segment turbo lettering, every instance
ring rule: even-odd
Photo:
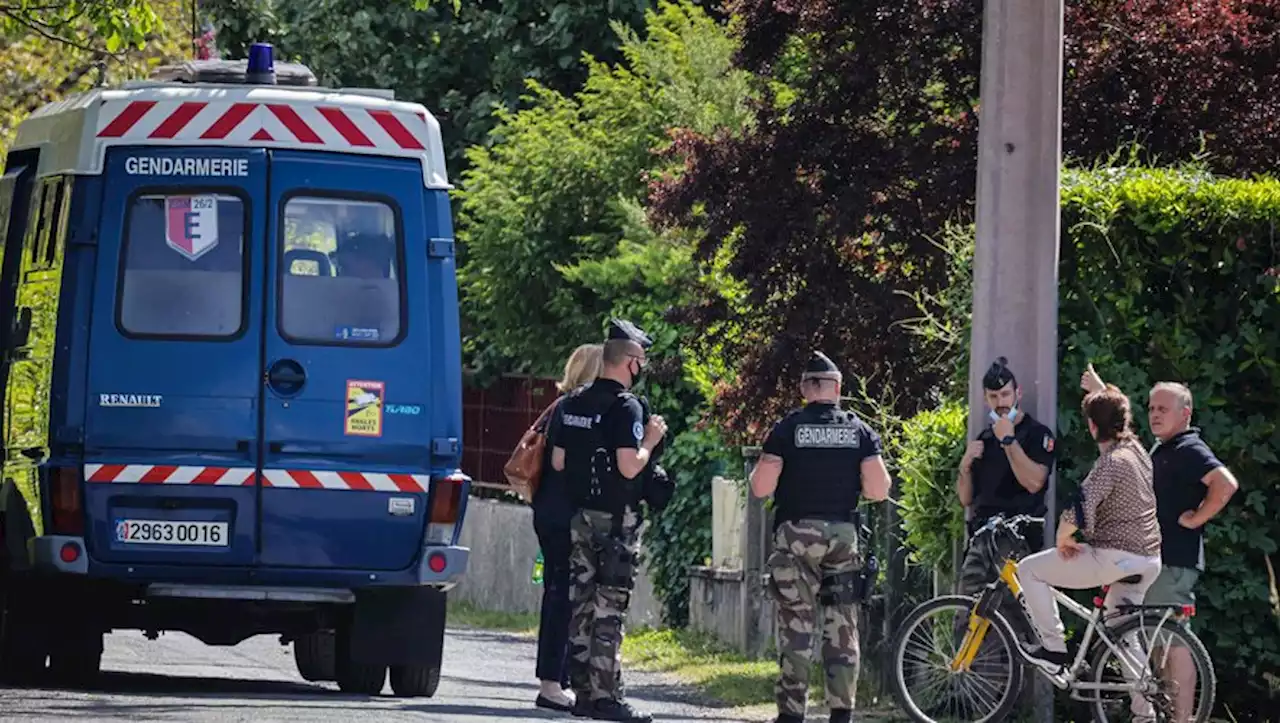
[[[229,176],[248,177],[248,159],[227,158],[185,158],[155,157],[132,157],[125,160],[125,172],[130,175],[195,176],[205,176],[212,177]]]
[[[795,431],[795,447],[800,448],[844,448],[855,449],[860,446],[860,436],[856,427],[821,425],[799,425]]]

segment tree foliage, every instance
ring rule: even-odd
[[[731,248],[726,272],[746,286],[740,309],[706,301],[683,309],[676,317],[697,328],[732,327],[734,334],[703,334],[698,342],[735,360],[741,383],[724,391],[717,410],[733,430],[754,442],[790,401],[800,365],[811,348],[822,348],[847,371],[880,383],[891,374],[906,407],[937,381],[931,369],[914,363],[885,368],[884,359],[901,359],[912,338],[906,329],[890,324],[914,309],[910,299],[894,293],[899,287],[937,287],[941,276],[928,235],[973,197],[978,53],[979,12],[975,4],[914,1],[847,3],[819,0],[792,14],[773,2],[739,2],[743,66],[785,83],[787,92],[772,91],[758,107],[755,131],[736,138],[683,133],[672,151],[689,159],[687,168],[654,187],[654,208],[661,221],[706,230],[697,255],[703,261]]]
[[[758,107],[755,131],[737,139],[686,133],[672,151],[689,160],[686,167],[655,185],[652,195],[656,219],[706,230],[697,258],[732,250],[728,272],[746,287],[742,311],[702,301],[676,313],[696,327],[742,328],[736,335],[704,335],[703,341],[735,359],[737,380],[718,400],[717,411],[735,433],[754,441],[781,410],[798,367],[811,347],[821,347],[851,372],[895,388],[904,414],[935,401],[939,385],[947,381],[927,362],[937,351],[903,324],[917,313],[912,298],[934,296],[944,287],[945,255],[935,243],[949,222],[969,219],[974,191],[982,4],[947,0],[871,0],[867,2],[735,0],[741,66],[787,86]],[[1213,151],[1216,167],[1244,172],[1275,165],[1277,24],[1274,3],[1244,0],[1068,0],[1063,150],[1087,161],[1137,138],[1162,157],[1185,158],[1203,148]]]
[[[644,39],[615,22],[627,63],[613,66],[588,58],[585,88],[571,97],[530,81],[530,107],[517,112],[500,111],[490,146],[469,149],[470,168],[461,181],[457,234],[464,250],[460,271],[467,356],[479,367],[550,372],[562,364],[568,349],[599,336],[601,317],[611,310],[617,295],[585,276],[594,273],[597,281],[604,269],[583,267],[574,275],[565,269],[618,254],[662,254],[662,248],[624,244],[629,204],[644,196],[647,173],[660,162],[652,151],[665,143],[665,129],[675,126],[713,132],[717,128],[740,128],[746,119],[747,74],[729,71],[732,43],[713,19],[690,3],[666,3],[650,14]],[[622,290],[661,289],[675,282],[654,274],[665,267],[631,264],[641,274],[626,280]]]
[[[85,51],[102,51],[113,54],[129,48],[139,49],[163,23],[156,7],[164,3],[150,0],[8,0],[0,5],[0,42],[9,43],[31,36],[37,36],[49,42]]]
[[[281,56],[308,65],[324,85],[394,88],[399,98],[421,102],[439,118],[450,168],[457,174],[466,164],[465,148],[486,143],[487,134],[495,125],[494,108],[518,109],[527,79],[547,89],[567,95],[581,88],[589,69],[581,61],[584,53],[609,64],[623,60],[613,22],[634,30],[643,26],[645,11],[653,6],[653,0],[584,0],[576,2],[546,2],[539,0],[504,0],[500,2],[371,2],[367,0],[205,0],[204,5],[216,19],[220,45],[232,57],[244,57],[248,44],[259,40],[276,44]]]
[[[6,15],[0,4],[0,155],[12,141],[20,121],[42,105],[88,89],[99,83],[112,84],[146,75],[158,65],[190,56],[190,6],[178,0],[161,0],[146,3],[120,0],[98,3],[62,3],[34,1],[15,3],[14,8],[32,7],[31,13],[52,30],[41,32]],[[117,53],[109,49],[107,42],[114,33],[128,39]],[[71,44],[55,39],[65,35]],[[144,34],[139,38],[132,33],[136,30]]]
[[[1064,86],[1064,149],[1086,160],[1113,152],[1118,141],[1139,141],[1153,158],[1185,159],[1203,151],[1212,168],[1237,175],[1274,169],[1280,161],[1280,146],[1275,139],[1280,126],[1280,70],[1275,61],[1280,45],[1280,7],[1268,0],[1074,0],[1066,5],[1066,80]]]

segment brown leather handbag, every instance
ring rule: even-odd
[[[558,399],[547,407],[529,429],[525,432],[503,468],[504,475],[515,492],[527,503],[531,503],[540,483],[550,415],[556,407],[560,400]]]

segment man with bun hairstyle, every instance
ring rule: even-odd
[[[1055,438],[1051,430],[1020,408],[1022,389],[1003,355],[989,367],[982,379],[988,422],[974,440],[969,442],[961,461],[956,487],[960,503],[972,513],[967,524],[970,536],[997,513],[1009,517],[1021,514],[1042,517],[1045,513],[1045,487],[1054,459]],[[972,543],[967,546],[960,572],[960,593],[973,596],[996,578],[1009,550],[997,545]],[[1042,546],[1043,528],[1037,524],[1022,528],[1033,552]]]
[[[859,499],[882,500],[887,497],[891,481],[881,456],[881,440],[875,431],[853,414],[840,408],[842,374],[827,355],[815,350],[801,377],[800,390],[807,404],[786,416],[773,427],[763,446],[762,455],[751,475],[750,486],[755,497],[775,496],[774,550],[768,560],[769,590],[776,606],[780,676],[775,687],[778,710],[777,723],[804,723],[812,643],[815,627],[815,601],[822,602],[823,665],[826,673],[826,696],[832,723],[852,722],[859,667],[857,613],[870,585],[859,546],[860,521],[857,509]]]

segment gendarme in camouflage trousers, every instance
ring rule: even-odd
[[[815,627],[815,613],[823,577],[860,570],[861,561],[858,549],[858,527],[855,523],[802,520],[781,523],[775,533],[774,550],[767,563],[771,577],[769,587],[776,606],[776,613],[780,674],[775,689],[779,713],[804,717]],[[859,669],[859,644],[857,626],[858,605],[854,603],[823,605],[822,636],[822,655],[826,681],[826,701],[830,708],[853,709]]]
[[[629,588],[612,587],[600,584],[602,551],[597,535],[610,535],[614,515],[592,510],[580,510],[571,520],[571,602],[573,611],[569,631],[569,683],[581,700],[620,699],[621,645],[624,633],[624,618],[630,602],[631,592]],[[622,542],[633,556],[638,550],[638,515],[628,507],[622,519]],[[630,580],[634,584],[635,571],[633,567]]]

